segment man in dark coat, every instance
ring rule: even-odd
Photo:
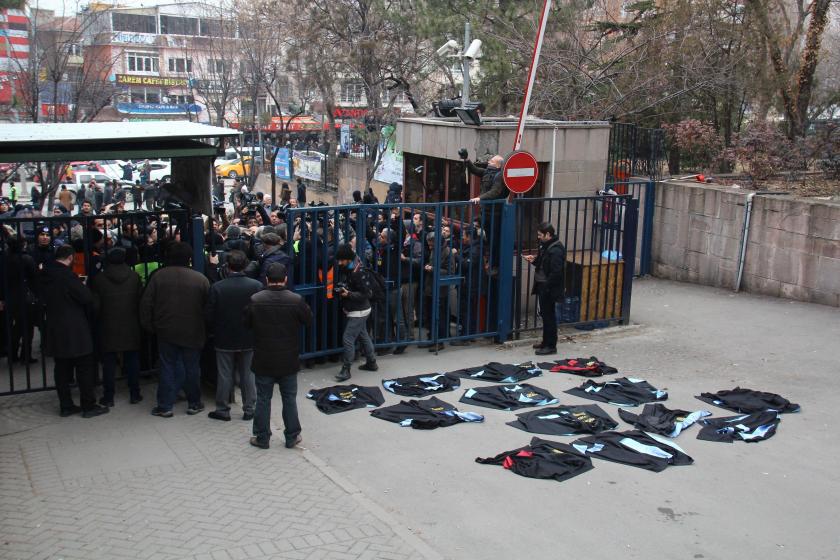
[[[373,295],[372,287],[368,283],[363,264],[350,244],[346,243],[339,246],[335,254],[336,274],[338,281],[335,285],[334,292],[340,299],[345,318],[342,338],[344,350],[342,368],[335,378],[338,381],[345,381],[351,377],[351,366],[355,356],[357,339],[360,343],[367,362],[358,368],[365,371],[378,371],[373,342],[367,330],[367,320],[372,308],[370,300]]]
[[[45,306],[46,316],[44,332],[44,354],[54,357],[54,369],[55,383],[60,403],[60,416],[67,416],[81,412],[83,417],[90,418],[109,412],[109,408],[97,404],[94,390],[96,370],[91,324],[94,302],[93,295],[72,271],[74,252],[70,245],[62,245],[56,249],[55,260],[45,265],[40,281],[41,300]],[[80,394],[80,408],[73,403],[70,387],[70,380],[74,371]]]
[[[297,387],[297,374],[300,368],[299,360],[300,336],[301,327],[312,325],[312,312],[301,296],[285,288],[287,272],[283,264],[275,263],[270,266],[267,272],[268,287],[252,296],[249,304],[244,310],[244,324],[254,332],[254,356],[250,366],[255,375],[257,398],[253,426],[253,436],[250,440],[251,445],[267,450],[272,432],[270,427],[271,401],[275,383],[279,386],[282,400],[282,416],[284,424],[285,447],[292,448],[301,442],[301,426],[298,418],[296,401]]]
[[[539,306],[543,324],[543,333],[541,342],[534,345],[537,355],[547,355],[556,353],[557,329],[555,305],[564,295],[564,277],[566,253],[566,249],[556,236],[554,228],[549,222],[542,222],[537,229],[537,238],[540,243],[538,254],[525,256],[526,260],[535,266],[534,292],[538,295]]]
[[[250,368],[253,357],[253,333],[243,325],[243,315],[245,307],[250,303],[251,296],[262,290],[263,286],[259,281],[247,277],[243,272],[249,262],[244,252],[237,250],[232,250],[226,255],[227,277],[211,286],[206,311],[206,318],[213,334],[217,366],[216,401],[216,409],[207,415],[212,419],[230,421],[230,409],[229,400],[235,377],[239,377],[244,421],[253,419],[256,399],[256,392],[254,375]]]
[[[297,178],[297,198],[299,206],[306,206],[307,199],[306,190],[306,186],[302,178]]]
[[[259,270],[257,279],[267,286],[266,274],[269,267],[275,263],[283,264],[287,270],[291,270],[292,266],[292,261],[290,256],[283,249],[281,244],[283,240],[280,236],[275,233],[269,233],[263,235],[261,239],[264,249],[259,259]],[[289,281],[286,287],[292,288],[293,282]]]
[[[130,395],[130,403],[135,404],[142,401],[139,384],[140,361],[139,356],[142,335],[139,317],[139,306],[142,288],[141,280],[138,274],[126,264],[126,250],[120,246],[108,251],[105,270],[91,280],[98,311],[98,323],[103,371],[103,396],[99,403],[110,407],[114,407],[115,381],[115,373],[118,355],[122,354],[122,370],[127,379]]]
[[[160,363],[160,375],[157,396],[157,405],[152,411],[152,415],[168,418],[173,416],[172,410],[179,389],[183,386],[188,400],[187,414],[194,415],[204,410],[200,389],[200,355],[205,343],[205,311],[210,287],[208,279],[202,274],[189,268],[193,248],[182,242],[173,242],[165,253],[165,266],[157,270],[150,277],[140,302],[140,320],[144,329],[157,334]]]
[[[504,158],[500,155],[495,155],[487,162],[486,167],[477,166],[467,158],[467,152],[463,147],[459,153],[470,174],[480,177],[480,188],[481,194],[477,197],[471,198],[470,202],[477,204],[484,201],[504,200],[508,198],[510,192],[504,183],[502,169]],[[489,225],[488,230],[490,235],[489,244],[491,267],[494,269],[498,267],[501,230],[501,217],[502,205],[494,204],[486,214],[482,216],[483,222]]]

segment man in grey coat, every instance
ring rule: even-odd
[[[262,282],[245,276],[244,271],[249,262],[245,253],[239,250],[232,250],[227,254],[226,265],[228,269],[227,277],[211,286],[206,311],[207,321],[213,335],[217,364],[216,409],[207,414],[209,418],[224,421],[230,421],[230,406],[229,401],[235,378],[239,377],[244,421],[253,419],[256,396],[256,389],[251,364],[253,356],[253,335],[251,330],[244,325],[243,318],[244,309],[250,302],[251,296],[263,289]]]

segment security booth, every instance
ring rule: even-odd
[[[443,202],[465,200],[478,195],[479,182],[476,177],[467,176],[465,167],[457,154],[460,148],[466,148],[473,162],[485,161],[497,154],[504,156],[512,150],[517,123],[515,118],[483,117],[481,126],[466,126],[458,118],[401,118],[396,128],[397,149],[402,151],[404,162],[404,200],[408,202]],[[606,121],[556,121],[531,118],[527,121],[522,147],[534,155],[540,165],[537,185],[525,196],[532,198],[581,195],[590,195],[603,187],[606,174],[610,126]]]
[[[567,250],[565,284],[567,297],[556,310],[561,322],[599,324],[621,319],[629,314],[628,282],[623,259],[635,250],[635,202],[628,197],[602,196],[607,170],[611,123],[603,121],[557,121],[528,118],[521,147],[536,158],[538,169],[538,180],[530,192],[510,198],[515,210],[515,222],[507,223],[513,237],[513,334],[538,328],[540,321],[532,291],[535,271],[523,257],[537,252],[536,226],[543,221],[551,222]],[[402,118],[397,123],[397,149],[401,150],[404,162],[404,199],[406,203],[463,201],[479,195],[481,179],[468,173],[458,154],[459,149],[466,148],[472,162],[485,162],[497,154],[504,157],[512,150],[518,119],[480,116],[481,125],[465,125],[457,118]]]
[[[109,249],[125,241],[139,249],[135,269],[143,280],[160,264],[160,245],[165,239],[181,240],[192,244],[194,266],[201,270],[204,264],[204,227],[202,215],[213,215],[211,187],[213,177],[213,161],[225,139],[240,135],[236,130],[188,122],[98,122],[94,123],[29,123],[0,125],[0,163],[96,161],[167,158],[171,161],[170,181],[167,186],[168,204],[150,209],[86,216],[56,212],[39,216],[27,208],[13,218],[0,218],[0,288],[5,299],[17,298],[19,304],[12,310],[0,311],[0,354],[25,356],[18,365],[9,359],[7,371],[0,378],[0,395],[52,389],[52,360],[41,353],[39,306],[35,297],[30,297],[32,280],[25,273],[16,274],[9,271],[22,270],[19,265],[21,244],[25,243],[36,248],[41,236],[36,234],[36,228],[49,233],[44,253],[46,259],[59,242],[73,245],[78,258],[73,271],[88,278],[93,272],[93,263],[100,262]]]

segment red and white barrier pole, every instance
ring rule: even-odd
[[[522,142],[531,94],[543,42],[546,26],[551,4],[551,0],[545,0],[540,19],[540,22],[528,75],[528,82],[526,87],[524,100],[520,114],[517,130],[513,147],[514,152],[519,150]]]

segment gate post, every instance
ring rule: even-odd
[[[508,339],[511,331],[511,319],[513,291],[513,270],[514,242],[516,223],[515,205],[506,201],[502,205],[499,251],[498,277],[499,281],[497,308],[498,326],[498,341],[503,342]]]
[[[650,274],[652,257],[652,242],[654,218],[655,206],[655,181],[649,180],[645,185],[644,213],[640,261],[640,276],[644,276]]]
[[[193,255],[192,259],[193,269],[203,274],[205,271],[204,246],[204,224],[201,216],[197,216],[192,219],[192,241]]]
[[[638,200],[633,198],[626,199],[623,239],[622,240],[622,251],[624,264],[623,275],[621,309],[621,322],[624,326],[629,324],[631,303],[632,287],[634,273],[639,210],[638,207]]]

